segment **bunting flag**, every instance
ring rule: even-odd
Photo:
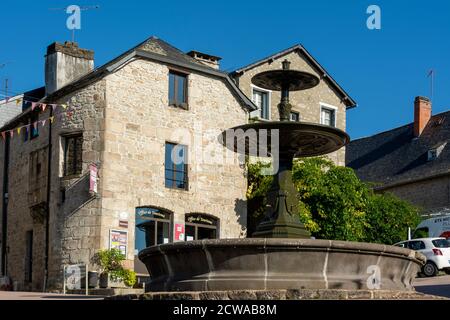
[[[59,106],[65,110],[68,108],[68,104],[55,104],[41,103],[34,101],[27,100],[22,98],[17,98],[13,100],[11,100],[11,97],[0,94],[0,95],[5,97],[5,103],[0,104],[0,107],[10,102],[11,101],[15,101],[16,102],[16,106],[21,106],[22,103],[27,104],[31,104],[31,108],[33,112],[36,108],[41,108],[41,109],[44,113],[47,108],[47,107],[51,107],[54,112],[58,106]]]
[[[36,130],[38,129],[39,123],[44,128],[47,123],[51,123],[51,124],[55,123],[56,119],[60,119],[61,115],[61,114],[56,115],[58,116],[54,116],[34,122],[35,123],[25,125],[23,126],[17,127],[13,129],[1,132],[1,136],[5,141],[8,133],[11,138],[15,137],[14,136],[14,132],[18,132],[17,133],[19,137],[23,129],[24,130],[28,134],[31,126]]]

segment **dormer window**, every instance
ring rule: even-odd
[[[432,161],[438,158],[437,150],[435,149],[431,150],[429,150],[428,153],[428,161]]]
[[[439,145],[433,148],[428,151],[428,161],[431,161],[436,160],[440,156],[442,152],[445,148],[447,143],[445,143],[440,145]]]

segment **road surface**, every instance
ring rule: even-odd
[[[419,278],[415,280],[414,285],[417,291],[422,293],[450,298],[450,276],[437,276],[439,277],[427,278]]]

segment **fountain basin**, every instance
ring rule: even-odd
[[[405,291],[413,291],[412,282],[425,262],[425,256],[412,250],[383,245],[340,241],[291,239],[234,239],[230,240],[207,240],[169,244],[147,248],[139,253],[139,258],[147,267],[152,279],[146,286],[147,292],[176,291],[219,291],[236,290],[323,289],[362,290],[374,289],[370,285],[377,269],[379,273],[380,286],[375,289]]]

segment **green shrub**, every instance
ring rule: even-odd
[[[369,185],[361,181],[351,168],[339,167],[326,158],[309,158],[295,161],[293,167],[293,181],[299,193],[299,215],[301,220],[314,237],[321,239],[355,241],[390,244],[406,239],[408,227],[415,228],[420,221],[417,208],[402,200],[390,194],[376,194]],[[261,168],[267,167],[267,164],[256,163],[247,165],[248,169],[248,190],[247,195],[250,221],[248,223],[251,232],[264,215],[266,204],[265,196],[270,187],[272,177],[262,176],[260,172]]]

